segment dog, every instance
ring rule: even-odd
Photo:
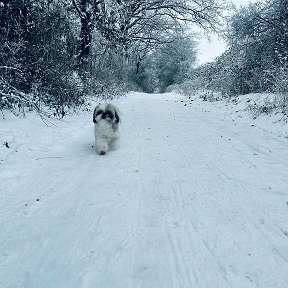
[[[115,149],[118,143],[119,135],[119,127],[121,122],[119,109],[113,105],[109,103],[110,104],[100,104],[95,107],[93,114],[94,132],[95,138],[95,142],[96,150],[99,155],[105,155],[109,149]]]

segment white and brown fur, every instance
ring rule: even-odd
[[[109,149],[115,149],[117,145],[119,137],[120,115],[118,108],[111,104],[98,104],[94,110],[93,116],[94,128],[95,142],[97,153],[104,156]]]

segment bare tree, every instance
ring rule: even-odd
[[[125,51],[132,47],[136,47],[145,50],[147,46],[151,46],[171,41],[171,32],[176,27],[185,24],[193,23],[205,29],[216,30],[218,26],[224,7],[219,0],[210,0],[206,1],[202,0],[124,0],[72,0],[74,6],[81,20],[81,31],[79,48],[77,56],[82,59],[87,57],[90,52],[92,37],[92,28],[97,29],[106,40],[108,40],[110,45],[115,48],[119,47]]]

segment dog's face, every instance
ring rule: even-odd
[[[115,124],[119,123],[120,119],[119,114],[116,108],[116,107],[111,104],[100,104],[96,106],[96,107],[93,114],[93,122],[96,123],[97,123],[102,120],[106,120],[108,123],[112,124],[116,123]]]

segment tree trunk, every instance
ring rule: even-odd
[[[74,5],[76,6],[80,16],[81,24],[80,38],[78,44],[77,53],[76,57],[78,69],[82,70],[83,69],[85,70],[88,66],[88,59],[90,55],[91,51],[92,35],[92,16],[91,12],[87,11],[87,0],[81,0],[80,4],[80,8],[78,8],[75,3]]]

